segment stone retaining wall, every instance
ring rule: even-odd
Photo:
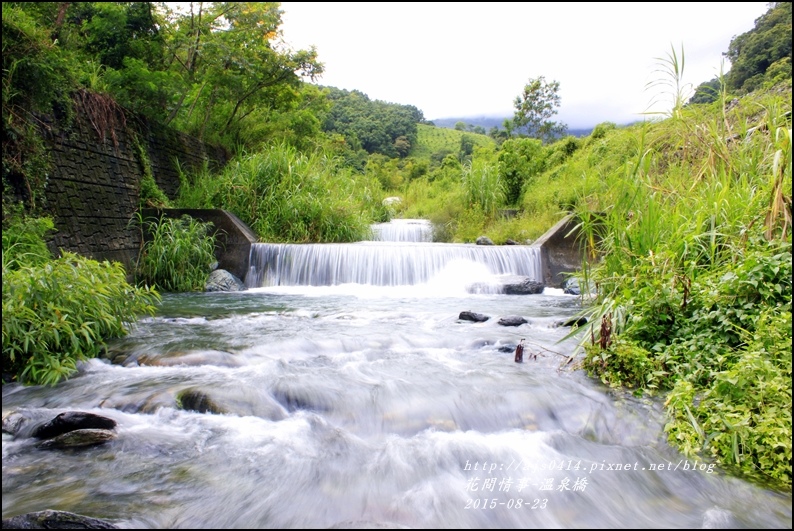
[[[211,168],[221,167],[228,161],[228,155],[220,149],[211,147],[198,140],[163,126],[116,114],[102,138],[87,116],[78,116],[70,131],[58,131],[45,122],[42,128],[50,153],[51,167],[45,193],[47,199],[46,212],[53,217],[56,231],[48,243],[55,254],[60,254],[60,250],[70,251],[99,260],[113,260],[122,262],[130,273],[141,245],[141,232],[135,224],[139,207],[140,187],[147,162],[156,183],[169,198],[175,199],[180,184],[178,166],[188,172],[199,170],[206,164]]]

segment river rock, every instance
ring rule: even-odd
[[[221,269],[217,269],[211,272],[205,285],[205,292],[213,292],[242,291],[246,290],[244,283],[237,277],[228,271]]]
[[[44,408],[19,408],[3,413],[2,428],[3,432],[14,436],[14,438],[25,438],[32,437],[34,432],[39,429],[44,425],[53,421],[53,410]]]
[[[576,277],[572,277],[565,280],[563,286],[563,290],[565,294],[577,295],[581,295],[581,292],[578,280]]]
[[[515,315],[513,316],[506,316],[499,319],[498,324],[504,326],[519,326],[528,322],[524,317]]]
[[[2,423],[2,432],[12,435],[16,435],[28,420],[23,413],[17,410],[10,411],[3,414]]]
[[[558,326],[567,327],[575,327],[573,326],[579,327],[584,326],[588,321],[586,317],[574,317],[568,320],[559,322]]]
[[[592,282],[589,283],[585,286],[581,283],[579,278],[575,277],[571,277],[563,282],[562,287],[565,294],[576,295],[581,295],[583,291],[591,296],[595,296],[596,290]]]
[[[222,367],[237,367],[243,364],[239,359],[229,352],[213,350],[198,350],[196,351],[174,351],[166,353],[151,354],[143,353],[133,355],[127,358],[124,363],[125,366],[130,366],[136,363],[140,366],[203,366],[210,365]]]
[[[177,396],[177,401],[181,409],[189,411],[194,411],[200,413],[205,413],[224,414],[228,412],[219,405],[210,397],[202,391],[192,388],[181,391]]]
[[[476,240],[476,244],[479,245],[494,245],[494,243],[491,239],[484,235],[479,237]]]
[[[98,519],[64,511],[44,510],[46,511],[33,512],[15,516],[7,519],[2,519],[2,529],[118,529],[118,527],[108,522]]]
[[[400,197],[394,196],[390,196],[392,197],[387,197],[382,200],[382,205],[385,206],[399,205],[402,201]]]
[[[77,429],[57,436],[38,443],[36,447],[40,449],[57,449],[74,448],[98,445],[108,442],[117,436],[115,432],[107,429]]]
[[[320,412],[325,412],[332,411],[335,399],[326,392],[296,387],[278,383],[271,391],[273,397],[277,401],[289,412],[301,410]]]
[[[264,388],[231,384],[223,386],[213,386],[210,393],[197,387],[190,387],[177,393],[177,403],[181,409],[202,413],[224,414],[245,417],[252,416],[275,421],[286,419],[287,411],[283,405]]]
[[[177,409],[178,405],[173,393],[163,390],[159,391],[144,390],[121,396],[117,395],[104,399],[99,403],[99,407],[112,409],[128,413],[140,413],[151,414],[165,407]]]
[[[490,317],[482,314],[469,311],[462,311],[459,315],[459,320],[465,320],[475,322],[484,322],[490,319]]]
[[[90,429],[113,430],[116,426],[116,421],[109,418],[91,413],[73,411],[61,413],[48,422],[34,430],[30,436],[41,439],[49,439],[72,431]]]
[[[533,280],[528,277],[515,276],[505,277],[503,285],[503,293],[507,294],[516,295],[538,294],[543,292],[544,288],[544,284],[540,282]]]
[[[498,293],[516,295],[525,295],[542,293],[544,289],[544,284],[540,282],[533,280],[528,277],[519,275],[502,275],[489,282],[476,282],[471,284],[466,287],[467,292],[475,294],[492,293]]]

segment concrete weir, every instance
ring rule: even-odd
[[[206,222],[212,222],[215,228],[216,242],[216,256],[219,268],[227,270],[239,278],[244,280],[249,271],[252,245],[258,243],[258,237],[247,225],[232,213],[221,209],[146,209],[142,212],[144,219],[159,218],[163,216],[174,218],[178,218],[186,214],[196,219]],[[579,237],[578,222],[572,214],[562,219],[533,243],[532,247],[540,247],[541,274],[543,283],[550,287],[562,287],[568,274],[580,271],[585,254],[583,242]]]
[[[574,215],[569,214],[557,223],[532,244],[541,247],[541,263],[544,285],[552,287],[561,287],[569,274],[580,270],[585,256],[585,248],[583,239],[579,237],[578,221]]]

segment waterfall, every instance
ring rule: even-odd
[[[333,286],[343,284],[358,284],[378,286],[406,286],[426,283],[443,272],[462,263],[475,265],[492,275],[518,275],[542,282],[540,248],[535,246],[485,246],[470,244],[450,244],[442,243],[370,241],[344,244],[274,244],[260,243],[252,245],[248,273],[245,280],[246,287],[293,286]]]
[[[433,229],[432,225],[428,220],[422,219],[394,219],[389,222],[374,224],[371,227],[373,235],[372,239],[378,241],[420,242],[433,242]]]

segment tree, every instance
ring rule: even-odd
[[[505,186],[505,199],[507,204],[517,204],[522,191],[528,182],[544,170],[545,160],[545,153],[541,140],[530,138],[516,138],[507,140],[502,144],[498,159],[498,169]]]
[[[407,156],[410,150],[411,146],[409,139],[405,136],[398,136],[394,142],[394,147],[397,152],[402,159]]]
[[[768,70],[774,63],[778,69],[791,76],[792,41],[792,2],[776,2],[770,4],[769,10],[755,21],[755,27],[751,30],[733,38],[725,55],[730,61],[732,66],[727,75],[727,85],[729,89],[749,92],[761,85]]]
[[[365,94],[357,90],[349,91],[331,87],[325,87],[330,105],[328,112],[323,116],[323,128],[325,132],[341,134],[352,148],[365,150],[368,154],[378,153],[393,157],[406,157],[411,146],[416,144],[418,136],[417,124],[423,120],[423,113],[414,106],[394,104],[378,100],[373,101]]]
[[[716,77],[709,81],[701,83],[696,89],[694,94],[687,104],[704,104],[711,103],[717,100],[722,89],[722,83],[720,78]]]
[[[522,92],[514,101],[515,112],[511,126],[508,130],[512,133],[539,139],[545,142],[551,141],[565,134],[568,127],[564,124],[555,122],[550,120],[557,112],[556,108],[560,106],[560,97],[558,93],[560,85],[558,81],[546,82],[545,77],[542,76],[529,80]]]
[[[178,126],[201,138],[207,130],[215,136],[238,142],[245,131],[244,120],[258,111],[288,109],[298,98],[302,78],[315,79],[323,73],[323,64],[318,62],[315,48],[294,51],[284,46],[280,39],[281,11],[277,2],[212,2],[190,4],[188,12],[165,13],[166,19],[170,20],[167,43],[173,68],[182,76],[182,91],[169,118]]]
[[[460,139],[459,158],[462,163],[467,159],[471,160],[471,156],[474,150],[475,143],[473,138],[469,135],[463,134]]]

